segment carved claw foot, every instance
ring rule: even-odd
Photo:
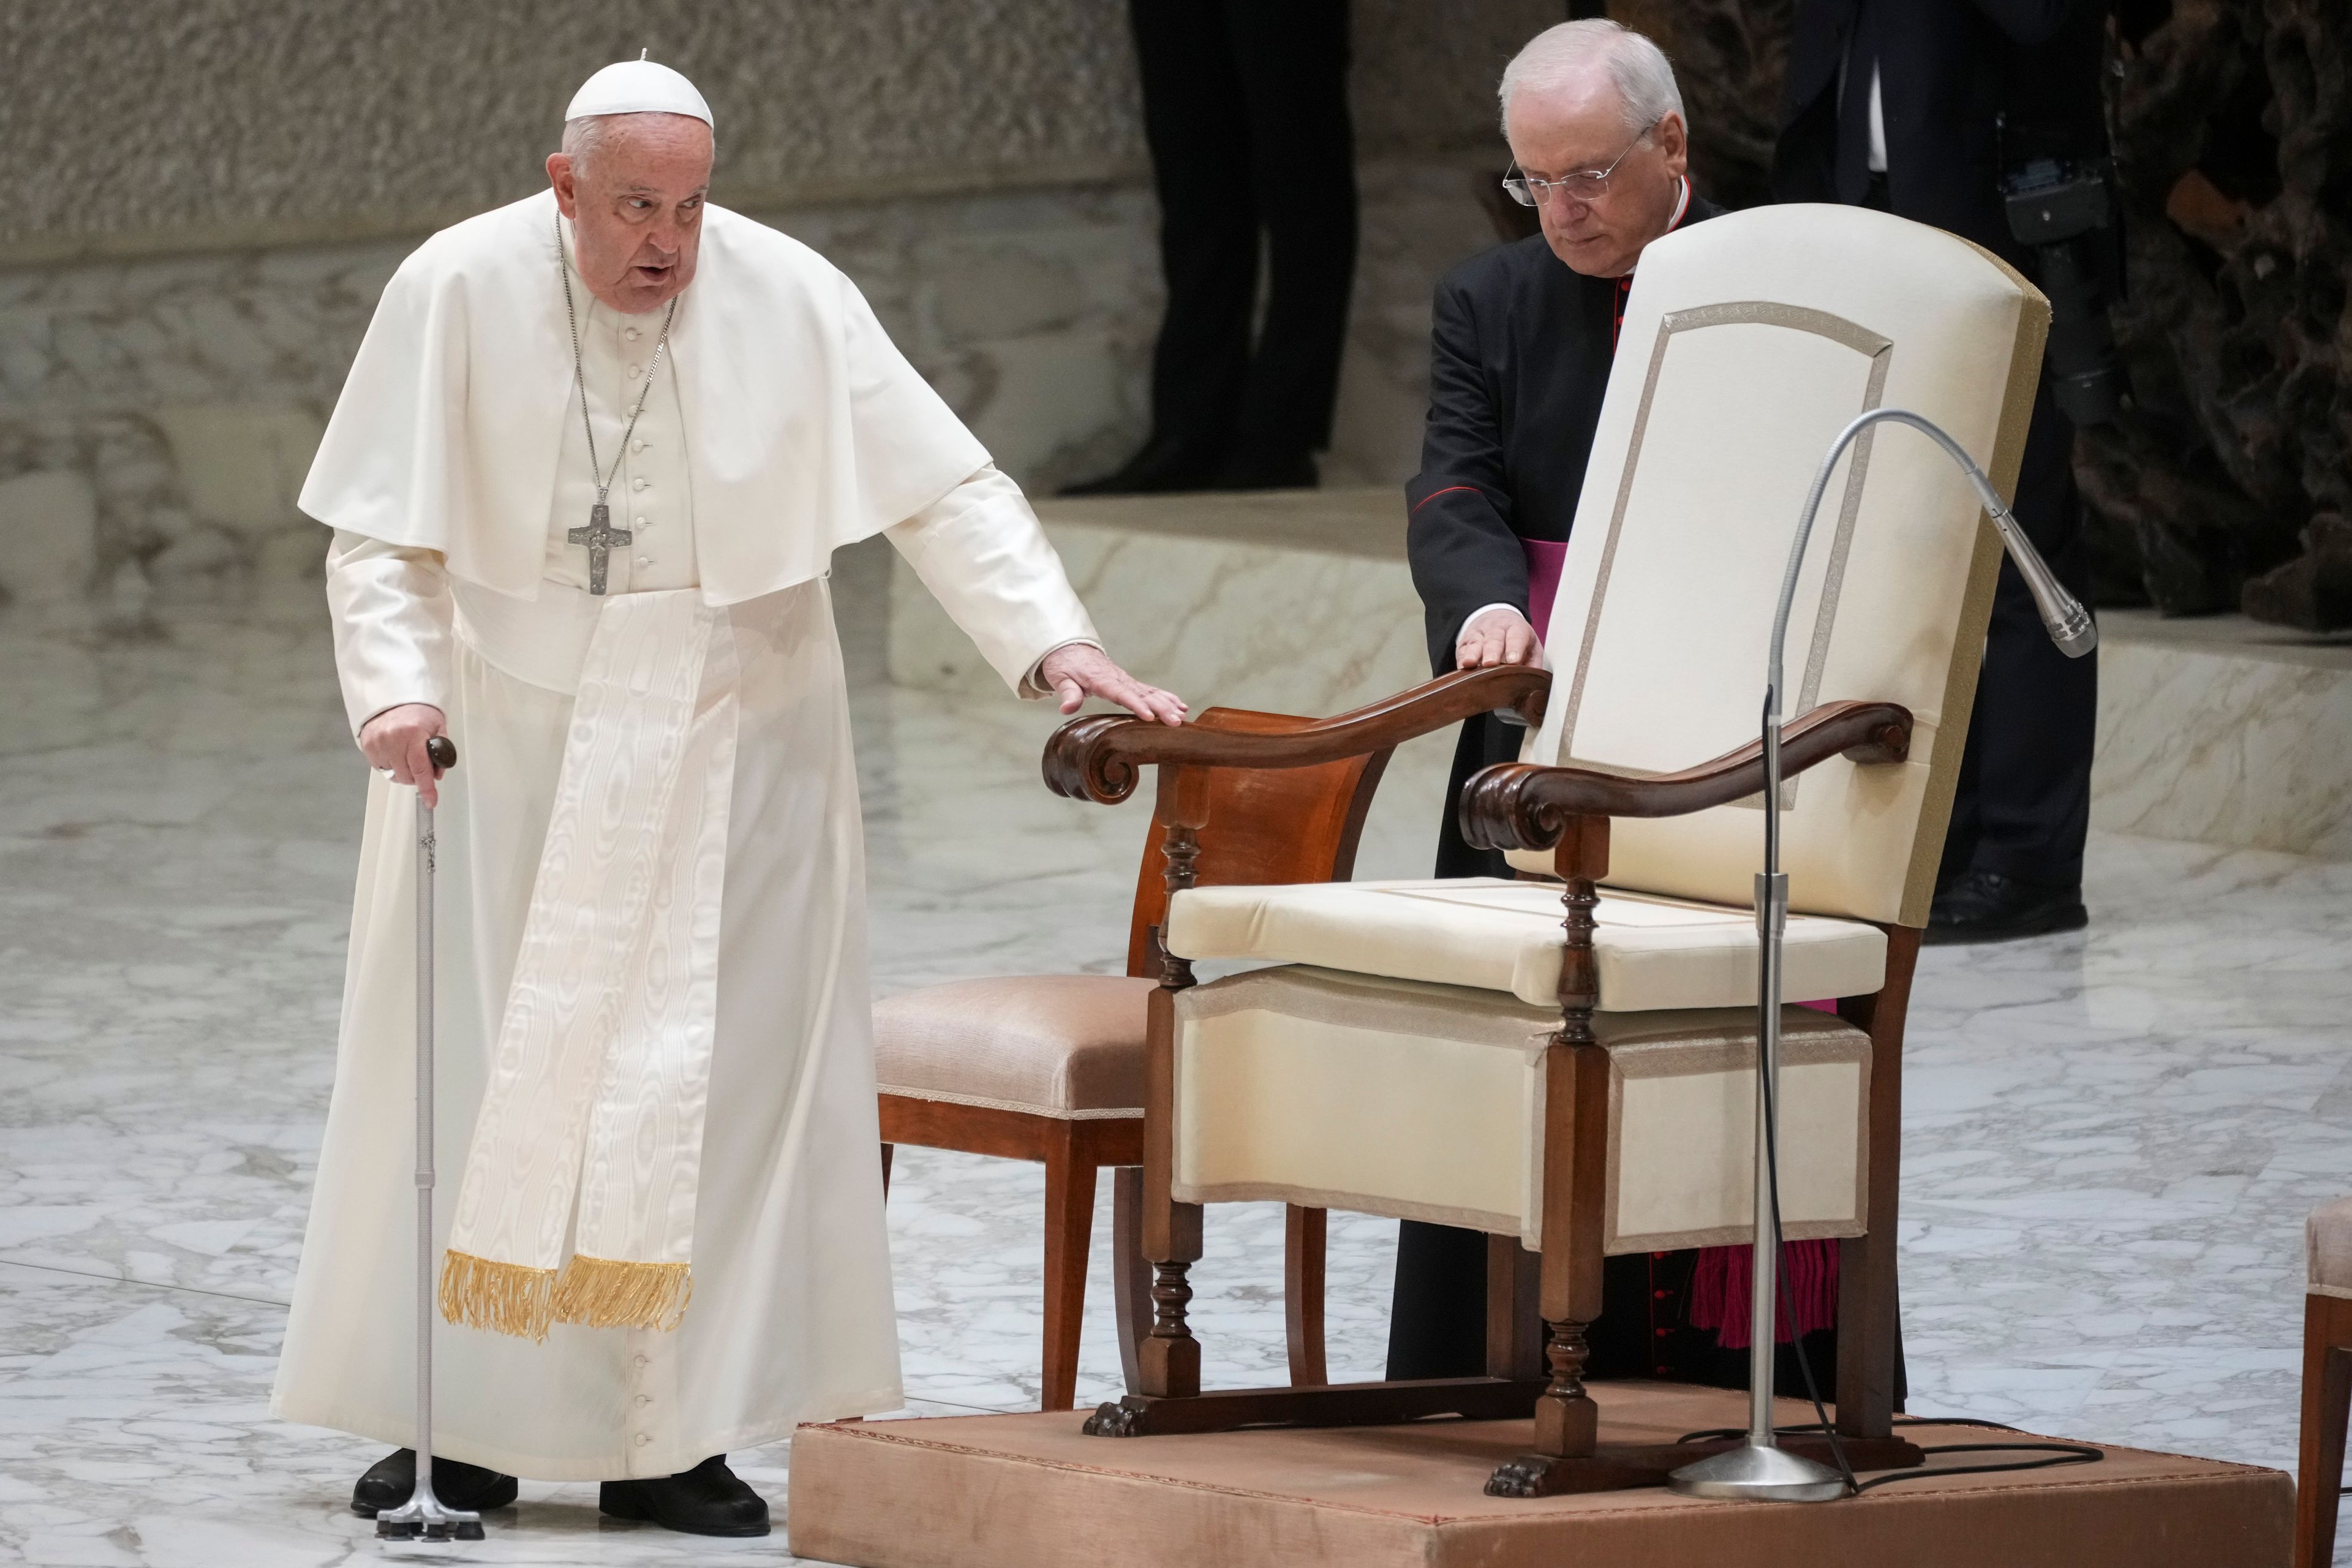
[[[1140,1413],[1117,1402],[1102,1404],[1094,1415],[1087,1418],[1082,1429],[1084,1436],[1119,1437],[1132,1437],[1139,1435]]]
[[[1484,1489],[1486,1496],[1528,1499],[1549,1495],[1553,1491],[1552,1478],[1558,1460],[1546,1455],[1525,1455],[1506,1462],[1493,1472]]]

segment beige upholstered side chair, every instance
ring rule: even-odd
[[[2307,1268],[2294,1568],[2326,1568],[2333,1559],[2346,1452],[2347,1416],[2352,1416],[2352,1197],[2324,1204],[2308,1216],[2306,1226]]]
[[[1127,976],[1034,975],[949,982],[885,1000],[874,1011],[886,1182],[892,1146],[904,1143],[1044,1163],[1045,1170],[1043,1409],[1072,1407],[1097,1169],[1113,1166],[1117,1320],[1128,1388],[1139,1388],[1136,1349],[1148,1321],[1148,1279],[1137,1232],[1146,1136],[1143,1111],[1147,1018],[1165,961],[1158,944],[1168,898],[1162,867],[1165,824],[1155,818],[1148,837],[1132,912]],[[1212,772],[1204,781],[1213,799],[1243,827],[1193,864],[1198,884],[1328,881],[1349,877],[1368,806],[1389,754],[1387,749],[1285,773]],[[1325,1211],[1291,1205],[1286,1221],[1286,1304],[1289,1367],[1294,1383],[1323,1383]],[[1208,710],[1192,725],[1202,732],[1280,734],[1307,721],[1236,710]]]
[[[1709,1445],[1604,1447],[1582,1371],[1606,1254],[1745,1241],[1750,1231],[1758,944],[1752,896],[1761,849],[1759,719],[1769,622],[1799,511],[1832,436],[1863,409],[1906,406],[1948,429],[2006,490],[2013,485],[2038,375],[2047,302],[1998,259],[1951,236],[1864,209],[1779,206],[1738,214],[1667,237],[1646,252],[1632,296],[1546,640],[1549,670],[1456,673],[1373,708],[1280,735],[1176,731],[1107,718],[1073,721],[1048,747],[1047,780],[1062,793],[1113,803],[1154,763],[1171,895],[1166,968],[1150,1018],[1142,1235],[1156,1277],[1139,1391],[1097,1413],[1088,1429],[1115,1437],[1272,1423],[1348,1425],[1447,1414],[1534,1417],[1532,1451],[1498,1468],[1487,1490],[1513,1497],[1653,1483]],[[1910,987],[1960,756],[2001,547],[1961,473],[1916,432],[1878,426],[1833,476],[1790,626],[1782,858],[1790,886],[1784,995],[1840,998],[1836,1014],[1788,1008],[1780,1079],[1780,1196],[1789,1237],[1842,1238],[1838,1424],[1858,1468],[1919,1462],[1892,1433],[1902,1038]],[[1474,1226],[1491,1238],[1488,1375],[1457,1380],[1204,1393],[1186,1307],[1204,1205],[1244,1196]],[[1234,830],[1265,831],[1204,787],[1209,769],[1318,766],[1496,709],[1542,714],[1518,762],[1475,777],[1461,814],[1471,841],[1509,850],[1522,878],[1295,887],[1200,886],[1190,868]],[[1189,965],[1213,958],[1265,966],[1195,986]],[[1507,1310],[1532,1289],[1543,1328]]]

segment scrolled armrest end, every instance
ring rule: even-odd
[[[1898,763],[1907,761],[1914,725],[1909,711],[1891,704],[1874,705],[1868,717],[1876,721],[1866,736],[1840,753],[1857,764],[1874,765]]]
[[[1533,785],[1547,770],[1536,764],[1511,763],[1484,768],[1466,782],[1461,796],[1458,818],[1466,841],[1474,847],[1500,850],[1521,849],[1542,850],[1557,846],[1566,830],[1572,814],[1558,803],[1545,798]]]
[[[1088,715],[1071,720],[1059,727],[1049,740],[1043,757],[1042,771],[1045,785],[1057,795],[1108,805],[1120,804],[1133,795],[1140,775],[1136,763],[1109,744],[1109,733],[1139,721],[1120,715]]]

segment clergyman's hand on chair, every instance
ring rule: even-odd
[[[1172,694],[1136,680],[1100,649],[1086,644],[1071,644],[1048,654],[1039,667],[1040,683],[1053,691],[1064,714],[1075,714],[1088,696],[1117,703],[1139,718],[1175,726],[1182,723],[1188,704]]]
[[[437,805],[436,781],[440,772],[429,760],[425,745],[433,737],[446,733],[446,719],[441,710],[429,704],[413,703],[390,708],[370,719],[358,734],[358,742],[371,765],[390,774],[394,784],[416,785],[426,806]]]
[[[1481,612],[1465,624],[1458,635],[1455,649],[1455,668],[1465,670],[1512,665],[1533,665],[1540,662],[1543,648],[1528,621],[1516,610],[1507,606],[1495,606]]]

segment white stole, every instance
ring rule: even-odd
[[[522,942],[458,1195],[439,1291],[447,1321],[541,1340],[555,1321],[593,1326],[676,1327],[690,1296],[693,1231],[716,1007],[721,908],[739,710],[738,664],[728,614],[685,589],[612,596],[597,604]]]

